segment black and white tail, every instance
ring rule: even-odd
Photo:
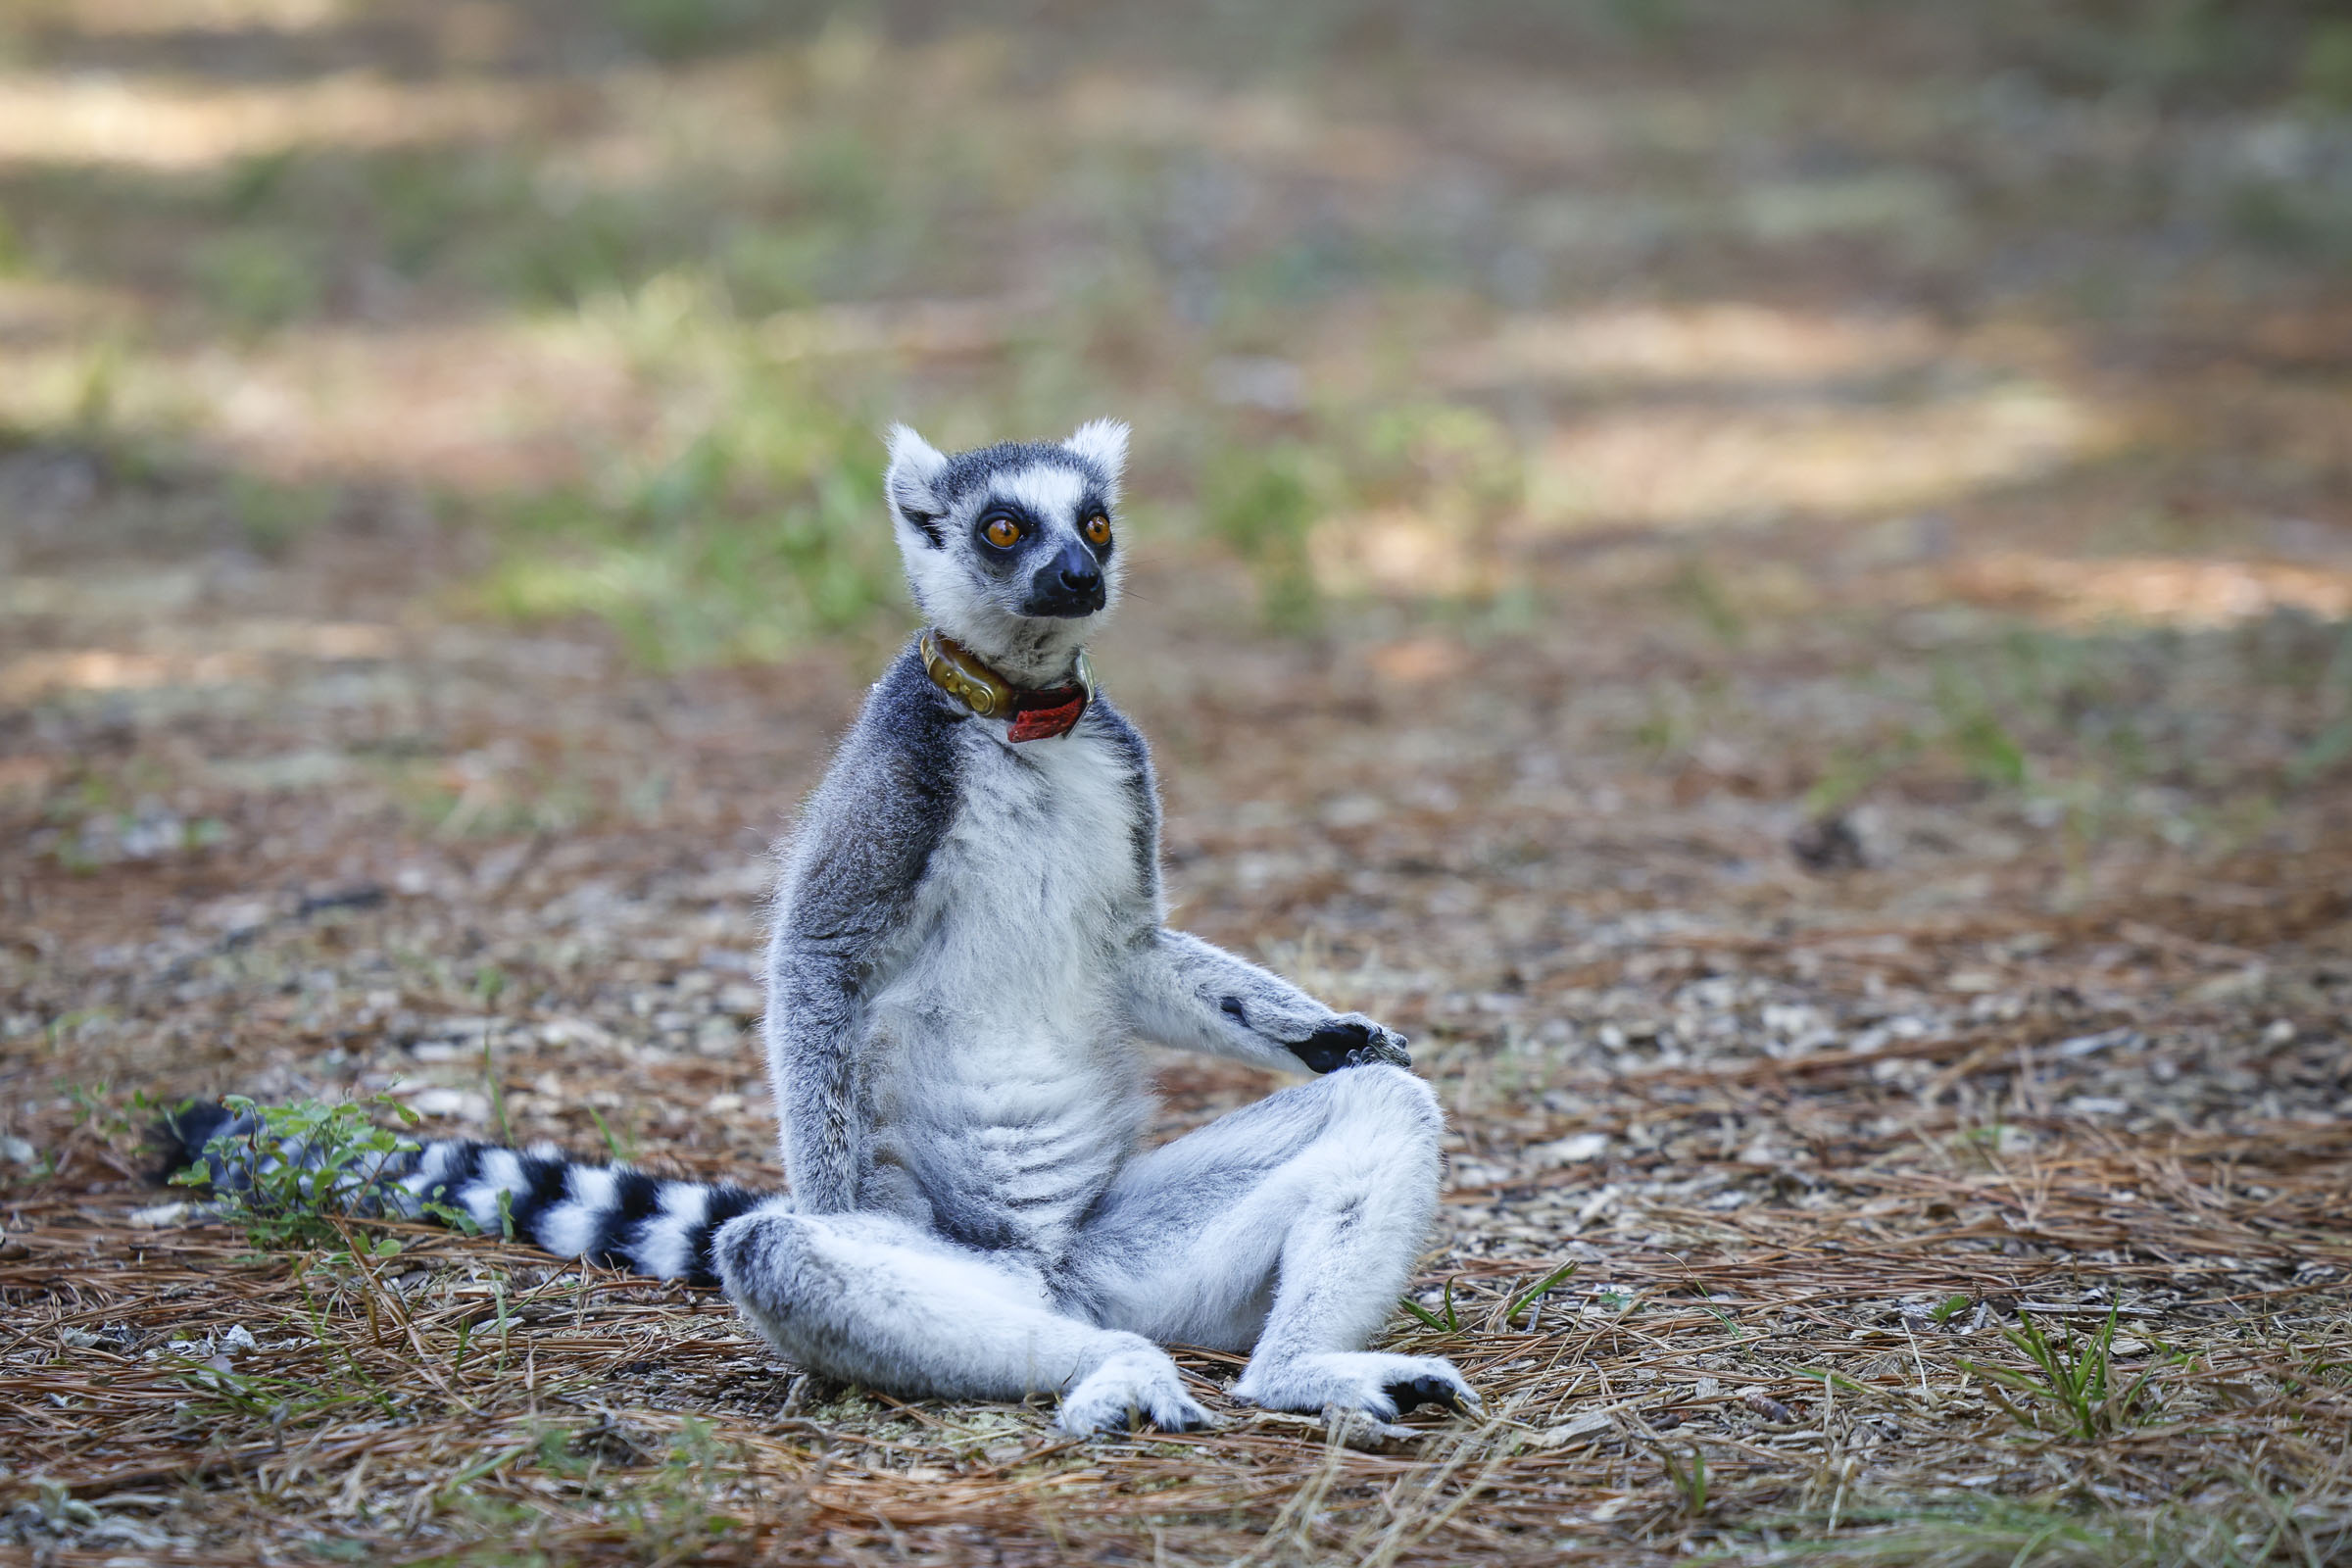
[[[724,1222],[763,1204],[787,1200],[731,1185],[662,1179],[623,1166],[580,1162],[552,1145],[521,1151],[466,1140],[441,1140],[355,1165],[337,1179],[355,1213],[390,1214],[405,1218],[432,1217],[434,1206],[458,1210],[493,1236],[508,1232],[561,1257],[579,1257],[653,1278],[715,1286],[710,1244]],[[216,1138],[243,1139],[257,1131],[256,1119],[216,1104],[198,1104],[166,1115],[158,1134],[168,1172],[204,1165],[215,1188],[241,1190],[250,1187],[256,1156],[273,1167],[303,1159],[300,1141],[288,1140],[268,1154],[206,1153]]]

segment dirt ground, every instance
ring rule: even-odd
[[[2352,1556],[2352,24],[2322,4],[1513,4],[804,9],[737,0],[20,0],[0,20],[0,1557],[48,1563],[743,1562],[2311,1564]],[[1453,1118],[1443,1226],[1388,1344],[1453,1356],[1487,1395],[1483,1420],[1416,1413],[1413,1441],[1358,1441],[1231,1401],[1231,1357],[1179,1352],[1222,1432],[1071,1444],[1039,1408],[899,1402],[776,1365],[713,1293],[649,1286],[427,1228],[367,1227],[351,1247],[270,1251],[152,1184],[140,1143],[154,1103],[225,1093],[406,1103],[423,1134],[535,1139],[763,1186],[778,1179],[754,1026],[766,852],[911,615],[891,574],[876,431],[907,416],[943,445],[1059,432],[1101,412],[1136,422],[1132,597],[1094,659],[1159,759],[1176,920],[1405,1030]],[[1271,1076],[1169,1054],[1160,1137],[1264,1093]]]

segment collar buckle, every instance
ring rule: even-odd
[[[1049,689],[1016,688],[943,632],[926,628],[917,642],[926,673],[936,686],[964,705],[974,716],[1009,719],[1008,739],[1013,743],[1060,736],[1074,728],[1096,696],[1096,680],[1091,662],[1082,650],[1075,660],[1074,684]]]

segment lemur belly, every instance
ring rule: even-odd
[[[974,725],[967,729],[957,815],[933,858],[914,929],[920,939],[873,1002],[873,1161],[906,1171],[942,1232],[979,1246],[1021,1248],[1051,1259],[1136,1144],[1147,1109],[1139,1061],[1118,1018],[1113,960],[1138,913],[1131,799],[1117,756],[1084,732],[1010,748]]]

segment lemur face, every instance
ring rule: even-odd
[[[940,628],[984,656],[1022,660],[1075,648],[1117,598],[1121,568],[1114,515],[1128,431],[1118,422],[1097,419],[1061,443],[1008,443],[951,456],[941,454],[906,425],[893,429],[886,490],[910,585],[919,607]]]

